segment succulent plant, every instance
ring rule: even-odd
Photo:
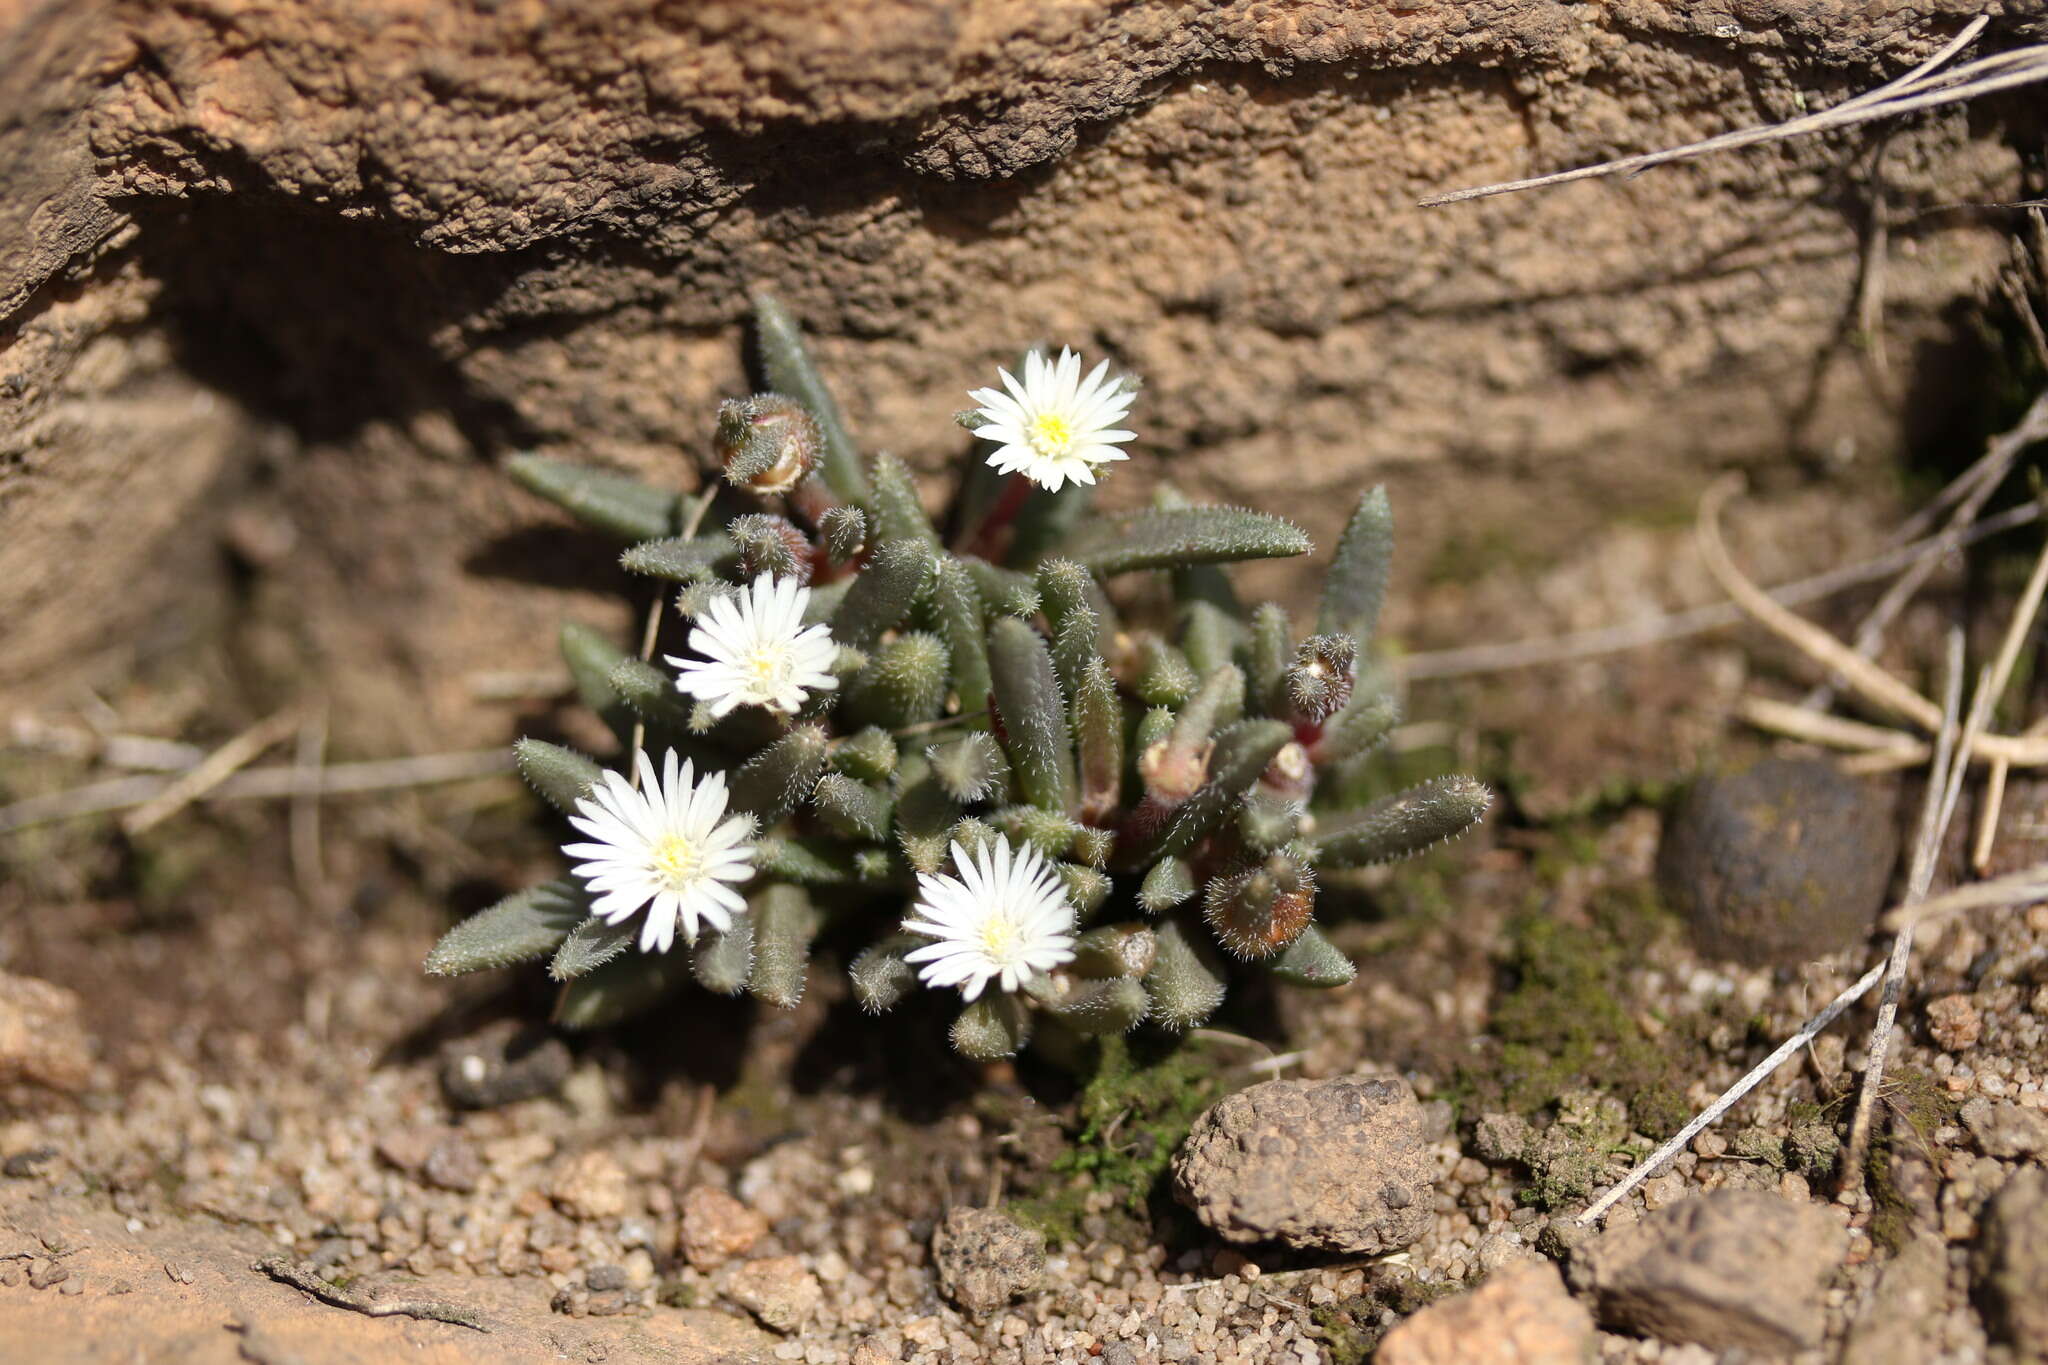
[[[960,422],[1003,449],[971,466],[946,517],[934,523],[906,466],[885,454],[863,461],[787,313],[763,296],[754,318],[770,391],[724,404],[713,440],[721,472],[694,497],[536,454],[508,462],[518,483],[623,543],[626,569],[672,585],[674,609],[694,624],[675,674],[655,662],[654,630],[638,656],[585,627],[564,627],[561,644],[581,698],[616,731],[623,752],[667,756],[608,772],[595,758],[531,738],[516,745],[521,775],[596,842],[568,845],[576,873],[514,895],[453,927],[425,962],[446,975],[548,958],[567,1026],[609,1024],[685,983],[789,1007],[800,999],[819,935],[849,943],[855,998],[880,1013],[926,982],[963,990],[954,1046],[984,1060],[1013,1053],[1036,1031],[1050,1045],[1141,1026],[1186,1030],[1217,1009],[1233,971],[1262,970],[1303,987],[1342,986],[1356,970],[1314,924],[1321,874],[1410,856],[1480,820],[1491,794],[1472,777],[1443,777],[1355,806],[1352,767],[1384,741],[1400,715],[1393,696],[1363,672],[1388,580],[1393,522],[1383,489],[1365,495],[1339,541],[1311,630],[1270,601],[1245,610],[1226,565],[1311,552],[1306,533],[1281,518],[1237,507],[1197,506],[1163,488],[1139,511],[1097,512],[1089,504],[1096,473],[1116,459],[1135,385],[1034,354]],[[1125,619],[1118,590],[1140,574],[1164,580],[1171,604]]]

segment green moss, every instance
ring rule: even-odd
[[[1221,1087],[1216,1069],[1184,1040],[1159,1041],[1113,1036],[1098,1042],[1093,1066],[1074,1104],[1073,1143],[1052,1161],[1053,1189],[1010,1203],[1010,1215],[1044,1233],[1050,1242],[1078,1241],[1089,1194],[1102,1189],[1115,1195],[1114,1211],[1138,1227],[1148,1221],[1174,1155],[1200,1112],[1219,1095]]]
[[[1354,1298],[1340,1303],[1313,1308],[1311,1318],[1317,1332],[1323,1337],[1332,1365],[1361,1365],[1367,1361],[1384,1330],[1374,1321],[1369,1326],[1361,1322],[1360,1306],[1369,1306],[1376,1317],[1377,1306],[1362,1298]]]
[[[1645,1035],[1628,1005],[1626,971],[1663,932],[1666,922],[1648,900],[1608,897],[1596,904],[1594,925],[1577,927],[1541,913],[1517,918],[1508,927],[1509,947],[1503,964],[1510,984],[1494,1002],[1491,1029],[1501,1045],[1500,1071],[1507,1078],[1503,1099],[1507,1107],[1523,1114],[1547,1108],[1575,1085],[1593,1084],[1618,1094],[1648,1119],[1669,1116],[1668,1096],[1682,1089],[1671,1049]],[[1635,1097],[1651,1091],[1639,1107]]]
[[[1631,999],[1629,973],[1670,929],[1670,919],[1647,890],[1629,889],[1596,895],[1589,924],[1569,924],[1542,910],[1509,921],[1501,989],[1491,1010],[1495,1059],[1462,1067],[1451,1089],[1463,1108],[1553,1119],[1510,1158],[1527,1167],[1530,1179],[1520,1198],[1547,1210],[1583,1201],[1616,1173],[1616,1165],[1643,1145],[1632,1133],[1660,1139],[1679,1129],[1691,1114],[1683,1092],[1700,1046],[1690,1027],[1669,1024],[1651,1037]],[[1564,841],[1547,850],[1553,873],[1587,851],[1583,841]]]
[[[1364,1365],[1389,1329],[1380,1322],[1389,1308],[1402,1319],[1438,1300],[1476,1286],[1477,1280],[1460,1283],[1440,1281],[1423,1282],[1405,1274],[1370,1286],[1365,1293],[1311,1310],[1311,1319],[1317,1332],[1323,1337],[1332,1365]]]

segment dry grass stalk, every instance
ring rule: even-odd
[[[1739,130],[1675,148],[1622,158],[1568,171],[1471,188],[1421,199],[1419,206],[1433,207],[1613,175],[1633,176],[1660,165],[1688,160],[1709,154],[1845,128],[1921,110],[1966,101],[2048,80],[2048,45],[2028,46],[1989,56],[1946,71],[1940,69],[1981,33],[1989,20],[1980,15],[1938,53],[1903,76],[1834,107],[1775,124]]]

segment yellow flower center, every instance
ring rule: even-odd
[[[979,935],[981,949],[991,961],[1005,965],[1015,957],[1020,941],[1020,934],[1017,926],[1007,915],[996,915],[988,918],[981,924]]]
[[[655,842],[651,851],[651,864],[671,892],[680,893],[697,881],[702,873],[704,861],[701,851],[691,840],[680,834],[673,833],[662,836]]]
[[[788,651],[781,649],[759,649],[752,653],[746,664],[757,696],[763,699],[773,696],[787,682],[791,669]]]
[[[1062,414],[1047,412],[1033,417],[1027,432],[1030,444],[1042,456],[1055,459],[1069,455],[1075,442],[1076,434],[1073,424]]]

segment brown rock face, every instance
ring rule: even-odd
[[[1851,479],[1943,412],[1880,401],[1839,339],[1855,305],[1864,162],[1834,142],[1804,141],[1604,184],[1423,212],[1421,194],[1658,146],[1835,102],[1912,66],[1981,6],[1878,7],[1812,0],[1720,7],[1515,0],[1395,7],[1308,0],[1036,5],[974,0],[721,4],[210,0],[170,7],[103,0],[5,0],[0,17],[0,477],[0,704],[47,694],[94,658],[133,659],[236,631],[237,658],[276,691],[317,670],[338,701],[336,741],[383,748],[503,738],[500,719],[476,712],[465,674],[539,664],[562,611],[619,625],[588,591],[617,585],[601,546],[531,531],[546,519],[490,466],[511,449],[543,448],[688,483],[721,398],[747,389],[731,343],[749,288],[772,287],[802,317],[862,439],[937,472],[968,444],[947,418],[1018,346],[1039,339],[1110,351],[1147,380],[1137,463],[1105,496],[1136,499],[1164,472],[1199,496],[1241,499],[1296,516],[1326,542],[1362,484],[1389,481],[1415,557],[1512,536],[1526,554],[1553,553],[1619,513],[1667,510],[1716,466],[1799,450],[1853,452]],[[2006,249],[1996,224],[1924,207],[2025,197],[1996,101],[1900,126],[1880,171],[1893,222],[1884,335],[1898,381],[1937,391],[1946,309],[1977,290]],[[216,548],[233,512],[230,558],[252,572],[229,597]],[[1285,567],[1262,570],[1261,589],[1301,595]]]

